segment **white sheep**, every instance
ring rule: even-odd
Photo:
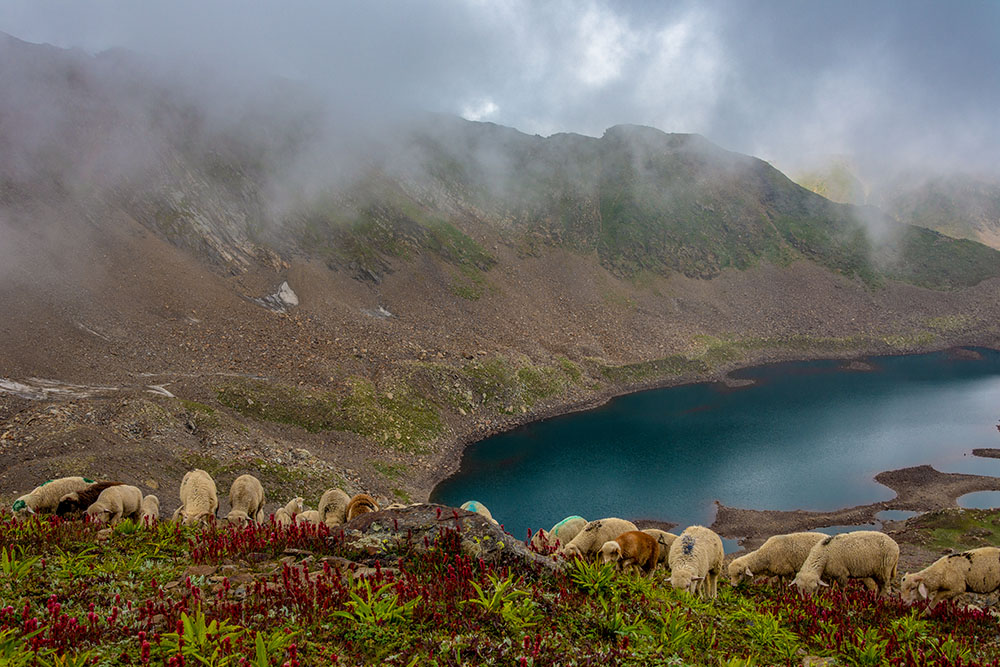
[[[318,525],[323,523],[319,510],[307,510],[297,514],[294,518],[295,522],[299,524],[311,524]]]
[[[219,506],[217,490],[214,480],[206,471],[199,469],[185,473],[180,486],[180,493],[181,505],[173,514],[173,521],[180,519],[186,525],[211,521],[216,515]]]
[[[294,517],[305,510],[302,497],[296,497],[291,500],[284,506],[275,511],[274,515],[274,519],[277,524],[286,527],[294,524]]]
[[[479,502],[474,500],[470,500],[461,505],[460,509],[475,513],[480,515],[487,519],[497,526],[500,523],[494,519],[490,511],[486,506]]]
[[[632,522],[618,518],[605,518],[586,523],[581,531],[567,544],[560,548],[559,553],[567,558],[577,556],[592,559],[598,554],[602,546],[608,541],[613,540],[625,532],[638,530]]]
[[[669,569],[668,562],[670,545],[677,539],[678,535],[659,529],[642,529],[643,532],[657,539],[659,546],[659,555],[657,564]]]
[[[801,568],[813,546],[828,536],[817,532],[797,532],[792,534],[777,535],[769,538],[756,550],[734,559],[728,566],[728,576],[732,585],[736,586],[746,579],[752,580],[756,576],[778,577],[782,580],[794,577]]]
[[[953,598],[967,591],[982,594],[988,594],[1000,589],[1000,547],[982,547],[960,553],[944,556],[923,570],[903,576],[901,584],[901,597],[905,603],[912,604],[921,599],[930,599],[929,610],[941,601]]]
[[[263,520],[263,507],[266,500],[262,483],[255,477],[245,473],[234,480],[229,495],[231,510],[227,516],[227,522],[238,526],[251,521],[259,522]]]
[[[554,548],[558,546],[564,546],[573,540],[588,523],[585,519],[577,515],[573,515],[564,518],[553,526],[549,531],[541,529],[533,535],[529,544],[537,551],[543,551],[547,548]]]
[[[141,516],[141,520],[145,523],[147,523],[158,520],[159,516],[160,504],[158,497],[154,495],[147,495],[142,500],[140,508]]]
[[[819,586],[828,586],[823,577],[832,578],[844,587],[850,578],[871,578],[874,582],[879,595],[883,594],[887,586],[896,575],[899,555],[899,546],[891,537],[876,531],[854,531],[828,537],[818,542],[810,551],[803,565],[790,585],[797,586],[801,593],[810,594],[816,591]]]
[[[347,519],[347,507],[351,499],[344,491],[338,488],[333,488],[325,491],[322,496],[319,503],[318,511],[323,523],[332,528],[338,525],[345,523]]]
[[[55,513],[61,499],[68,494],[83,492],[95,482],[84,477],[74,476],[49,480],[40,485],[27,494],[21,496],[15,500],[12,506],[12,510],[17,518],[24,518],[29,515],[39,513]]]
[[[96,501],[88,507],[86,513],[93,520],[100,523],[116,524],[123,518],[134,518],[139,516],[143,499],[141,490],[135,486],[123,485],[116,485],[103,490]]]
[[[670,584],[674,588],[712,598],[716,598],[718,577],[723,570],[724,558],[724,551],[721,539],[715,532],[705,527],[696,525],[686,528],[671,545],[668,557],[668,566],[671,571]]]

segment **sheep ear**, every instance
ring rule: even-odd
[[[818,581],[818,582],[820,586],[827,587],[829,587],[829,584],[821,580]]]
[[[748,566],[745,570],[745,574],[750,577],[751,577],[754,575]]]
[[[918,591],[921,596],[925,599],[927,599],[929,595],[928,589],[922,581],[918,587]]]

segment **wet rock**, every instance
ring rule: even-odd
[[[364,514],[333,530],[329,539],[334,548],[350,555],[352,560],[369,565],[379,562],[393,563],[401,554],[411,552],[422,553],[443,534],[456,534],[462,552],[471,557],[497,564],[522,565],[526,563],[552,570],[560,569],[561,565],[550,557],[545,557],[528,550],[524,544],[481,515],[455,508],[434,504],[422,504],[413,506]]]

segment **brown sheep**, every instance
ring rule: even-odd
[[[67,494],[61,497],[55,512],[57,516],[63,516],[71,514],[83,513],[96,501],[104,489],[114,486],[122,485],[122,482],[108,481],[100,481],[92,484],[84,490]]]
[[[360,493],[352,497],[346,508],[346,520],[349,522],[358,516],[365,513],[379,511],[379,508],[374,498],[369,495],[364,493]]]
[[[630,566],[648,575],[658,563],[660,547],[656,538],[642,531],[628,531],[609,541],[605,542],[601,549],[602,562],[606,563],[614,561],[620,569]]]

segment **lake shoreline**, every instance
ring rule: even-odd
[[[641,392],[700,384],[718,385],[723,391],[735,391],[757,383],[753,380],[731,377],[731,374],[786,363],[817,361],[846,361],[841,370],[848,372],[878,372],[877,363],[870,363],[880,358],[913,356],[944,352],[956,360],[982,360],[982,354],[965,348],[1000,350],[995,344],[972,342],[933,347],[894,354],[880,352],[843,354],[763,354],[750,361],[719,369],[709,374],[680,376],[614,387],[577,401],[548,405],[536,411],[489,420],[450,442],[437,458],[448,465],[435,466],[419,484],[424,501],[433,496],[438,485],[458,472],[466,447],[485,439],[531,424],[571,414],[597,409],[618,398]],[[972,491],[1000,490],[1000,478],[973,476],[978,480],[964,484],[958,494],[952,486],[944,485],[925,498],[916,493],[920,483],[927,483],[929,469],[934,475],[949,476],[926,465],[881,472],[874,479],[897,492],[897,497],[891,500],[821,512],[728,508],[717,502],[719,510],[715,521],[724,537],[751,541],[759,537],[761,531],[746,528],[754,523],[771,526],[772,534],[829,525],[849,525],[871,523],[876,513],[888,509],[927,511],[957,506],[956,498]],[[911,480],[906,476],[915,470],[924,481]],[[815,523],[822,516],[828,523]]]

